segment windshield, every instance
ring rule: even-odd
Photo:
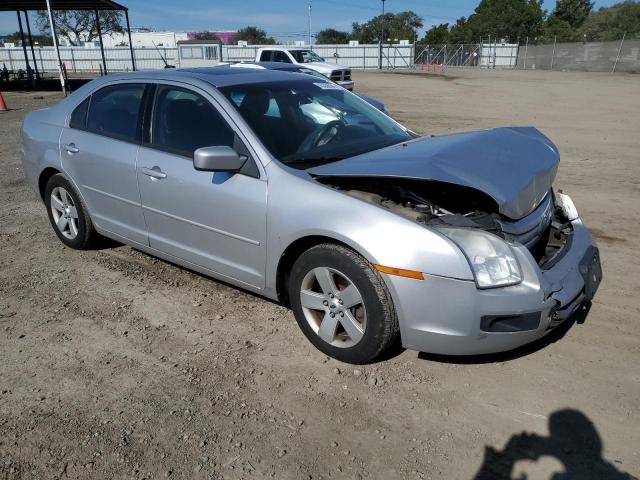
[[[311,78],[304,80],[231,86],[219,89],[229,99],[262,142],[275,158],[292,167],[304,169],[375,150],[411,139],[408,131],[354,94],[333,83]]]
[[[326,60],[310,50],[290,50],[289,52],[293,57],[297,61],[295,62],[299,63],[324,62]]]

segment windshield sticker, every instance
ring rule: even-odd
[[[314,81],[314,85],[315,85],[322,89],[327,90],[333,89],[334,90],[342,90],[342,87],[338,85],[333,83],[325,82],[319,83],[321,82],[315,83]]]

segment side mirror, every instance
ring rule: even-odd
[[[227,146],[211,146],[209,147],[203,147],[195,150],[193,164],[195,169],[200,171],[221,172],[227,172],[234,173],[239,172],[247,161],[247,157],[239,155],[235,150]]]

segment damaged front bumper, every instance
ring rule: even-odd
[[[395,276],[386,276],[399,317],[402,342],[405,348],[431,353],[451,355],[471,355],[507,351],[541,338],[582,308],[588,308],[602,277],[598,249],[591,235],[578,217],[571,221],[572,233],[562,254],[550,265],[540,268],[528,249],[521,245],[514,247],[522,270],[523,280],[520,284],[509,287],[481,290],[471,281],[424,274],[424,282]]]

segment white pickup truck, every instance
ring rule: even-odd
[[[348,90],[353,90],[354,83],[351,77],[351,69],[340,65],[327,63],[324,59],[311,50],[304,48],[296,48],[270,47],[259,49],[256,55],[256,62],[279,62],[297,64],[304,64],[305,67],[317,71]]]

